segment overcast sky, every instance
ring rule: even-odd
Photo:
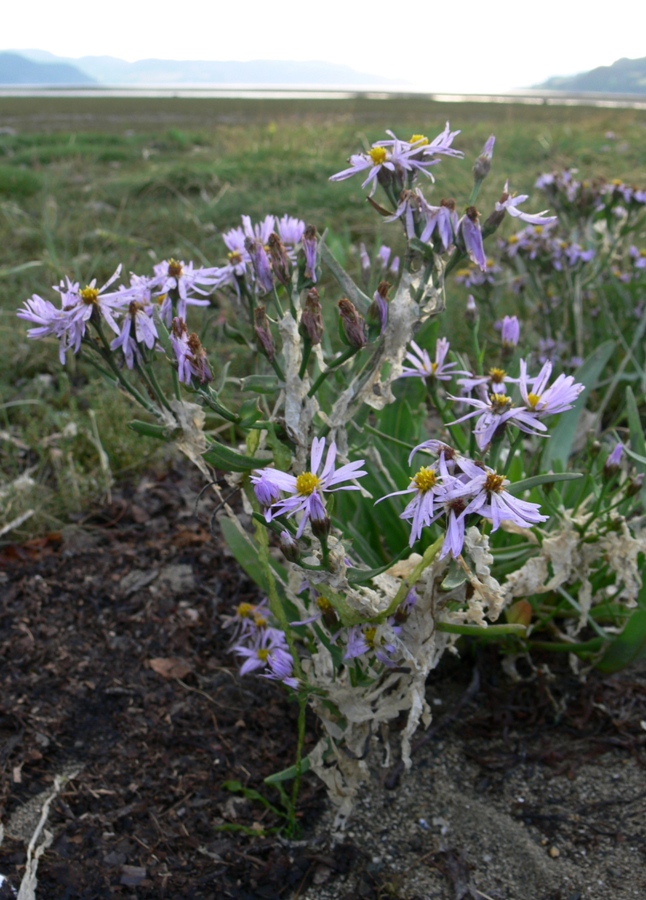
[[[419,89],[446,92],[484,92],[531,86],[553,75],[573,74],[613,62],[620,57],[646,57],[646,4],[633,0],[617,0],[594,13],[591,5],[558,0],[520,3],[516,0],[465,0],[444,4],[421,0],[404,0],[396,4],[348,0],[325,0],[321,4],[305,0],[239,0],[235,3],[184,0],[180,3],[144,4],[135,0],[110,0],[102,5],[81,0],[33,0],[3,4],[3,42],[6,48],[35,48],[74,58],[89,55],[110,55],[131,61],[148,58],[207,60],[321,60],[349,65],[359,71],[403,79]]]

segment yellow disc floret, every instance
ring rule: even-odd
[[[254,605],[247,602],[241,602],[237,608],[236,613],[239,618],[250,618],[254,613],[256,608]]]
[[[99,296],[99,290],[90,286],[86,286],[85,288],[80,291],[80,296],[84,303],[88,305],[96,304]]]
[[[296,489],[298,493],[303,496],[309,496],[320,486],[321,482],[317,475],[311,472],[304,472],[296,478]]]
[[[365,630],[363,635],[365,640],[369,647],[374,648],[375,644],[376,631],[376,627],[370,627]]]
[[[529,392],[527,396],[527,402],[530,408],[534,409],[538,404],[540,400],[540,396],[534,393]]]
[[[410,138],[408,143],[412,145],[416,145],[420,147],[429,145],[429,141],[427,137],[423,135],[419,134],[413,134]]]
[[[387,152],[385,148],[381,147],[373,147],[368,151],[368,155],[369,155],[375,165],[382,165],[386,161],[387,157]]]
[[[435,486],[437,480],[435,470],[431,467],[421,467],[415,476],[411,479],[421,493],[425,493],[430,490]]]
[[[511,406],[511,398],[505,394],[499,393],[492,393],[490,396],[490,401],[493,413],[501,413]]]
[[[498,493],[503,490],[504,476],[494,473],[489,473],[485,479],[484,490],[490,493]]]
[[[501,368],[494,367],[489,370],[489,378],[492,383],[499,383],[503,382],[507,374],[505,370]]]
[[[168,262],[168,276],[170,277],[179,278],[182,274],[183,268],[181,262],[176,261],[175,259],[171,258]]]
[[[257,655],[257,658],[265,663],[267,661],[270,652],[268,648],[260,648],[256,651]]]

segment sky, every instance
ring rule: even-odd
[[[33,0],[27,3],[6,3],[2,14],[3,40],[8,48],[36,48],[74,59],[87,55],[111,55],[130,61],[148,58],[187,60],[320,60],[348,65],[361,72],[406,80],[414,88],[435,92],[474,93],[498,92],[535,85],[554,75],[573,74],[611,63],[622,57],[636,58],[646,56],[646,5],[635,0],[616,0],[593,15],[591,6],[559,0],[520,3],[516,0],[470,0],[441,4],[423,0],[404,0],[393,7],[387,2],[360,3],[355,0],[325,0],[319,4],[302,0],[240,0],[236,3],[183,0],[178,4],[159,2],[151,6],[138,0],[112,0],[105,4],[91,4],[84,0]]]

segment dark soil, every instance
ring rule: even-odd
[[[242,601],[258,602],[257,592],[210,529],[211,501],[207,497],[195,508],[201,482],[180,467],[119,491],[101,512],[37,541],[0,548],[0,766],[0,819],[6,831],[0,849],[0,873],[18,886],[24,870],[27,845],[57,774],[72,775],[53,804],[47,826],[55,839],[38,864],[38,897],[50,900],[81,898],[296,898],[325,884],[325,896],[414,899],[411,893],[397,893],[387,865],[376,868],[368,851],[351,838],[332,848],[320,834],[321,816],[327,808],[324,790],[315,777],[305,776],[297,810],[304,840],[290,842],[275,831],[282,820],[262,804],[224,787],[229,780],[258,791],[279,808],[278,792],[263,785],[263,778],[293,762],[296,709],[279,686],[253,676],[239,678],[222,621]],[[537,677],[532,683],[513,688],[502,674],[496,657],[488,653],[442,667],[428,688],[437,698],[453,691],[455,702],[426,736],[420,735],[419,749],[458,730],[466,758],[475,757],[480,774],[479,793],[528,761],[548,772],[575,773],[579,765],[611,750],[621,762],[644,759],[646,686],[628,675],[604,681],[593,674],[584,685],[565,670],[554,683]],[[448,897],[485,896],[470,886],[467,863],[449,864],[461,847],[419,843],[419,863],[443,873]],[[392,792],[401,775],[394,767],[381,780]],[[308,747],[318,739],[315,720],[308,723]],[[540,810],[524,810],[529,823],[540,820]]]

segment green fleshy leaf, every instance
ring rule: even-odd
[[[180,433],[182,429],[175,429],[169,430],[167,426],[144,422],[139,420],[134,420],[128,423],[128,427],[133,431],[140,435],[157,439],[169,441],[173,440],[176,433]]]
[[[355,283],[351,277],[342,267],[325,244],[319,244],[319,255],[322,261],[329,269],[343,291],[351,302],[364,314],[370,306],[372,301]]]
[[[546,473],[546,474],[534,476],[511,484],[506,488],[507,492],[513,495],[517,495],[541,485],[576,480],[582,477],[582,473]]]
[[[597,664],[597,668],[604,674],[609,674],[618,671],[639,660],[646,658],[646,609],[640,608],[633,612],[624,629],[609,645],[602,658]]]
[[[217,442],[212,442],[209,446],[208,450],[203,454],[203,459],[215,468],[225,471],[236,472],[245,472],[253,469],[266,467],[270,461],[266,458],[249,457],[239,453],[224,445]]]
[[[265,784],[272,785],[295,779],[299,774],[297,765],[293,765],[281,771],[268,776],[263,780]],[[302,758],[300,769],[300,775],[310,770],[311,762],[309,757]]]

